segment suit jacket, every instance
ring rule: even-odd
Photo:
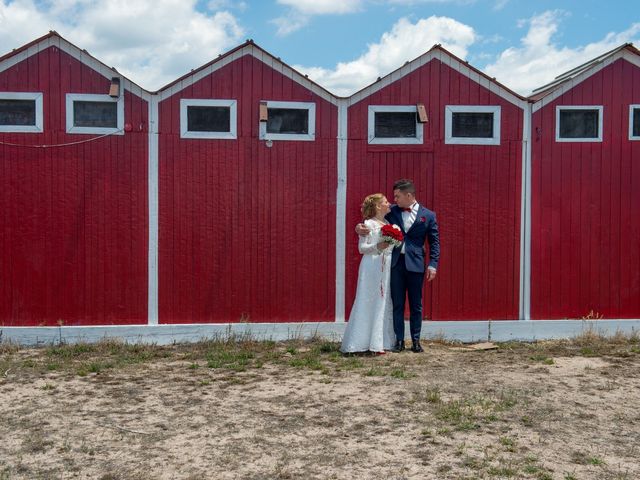
[[[438,225],[437,225],[435,213],[419,204],[415,222],[411,226],[408,231],[405,231],[402,216],[402,209],[395,205],[392,206],[390,211],[385,218],[392,224],[398,225],[404,234],[405,254],[405,263],[408,271],[423,273],[425,272],[425,241],[428,241],[429,247],[429,259],[428,266],[437,269],[440,253]],[[396,265],[400,257],[401,245],[393,249],[392,256],[392,268]]]

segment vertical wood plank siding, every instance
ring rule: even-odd
[[[125,121],[133,125],[133,131],[78,145],[43,149],[0,145],[0,323],[6,325],[57,325],[138,324],[147,322],[147,151],[148,106],[146,101],[125,90]],[[108,93],[110,81],[55,46],[44,50],[0,73],[0,91],[43,92],[44,134],[0,133],[0,141],[25,145],[57,144],[82,140],[93,135],[66,135],[65,93]]]
[[[251,55],[246,54],[161,102],[159,106],[160,124],[159,189],[160,195],[159,230],[159,323],[326,321],[334,321],[335,285],[335,209],[337,174],[337,107],[313,93]],[[179,111],[181,98],[216,99],[236,99],[238,107],[238,136],[236,140],[180,139]],[[316,102],[316,141],[274,141],[271,149],[258,139],[259,104],[261,100]]]
[[[334,321],[336,296],[336,231],[338,106],[291,79],[288,69],[258,48],[232,51],[221,64],[205,77],[186,76],[158,95],[159,230],[158,235],[158,306],[160,323],[192,323]],[[66,93],[107,94],[110,86],[97,61],[58,43],[34,43],[1,58],[0,92],[43,92],[44,133],[0,133],[0,198],[0,326],[147,324],[149,232],[148,172],[149,154],[149,94],[132,86],[136,94],[124,89],[125,119],[132,131],[80,144],[49,148],[25,148],[5,144],[48,145],[82,141],[98,135],[66,134]],[[443,54],[420,66],[411,63],[412,71],[365,97],[367,89],[341,104],[347,111],[347,147],[345,305],[347,319],[353,302],[360,259],[354,226],[360,219],[360,204],[365,195],[381,191],[391,199],[393,180],[405,177],[415,180],[419,201],[436,212],[440,226],[442,254],[436,282],[425,285],[425,317],[436,320],[517,319],[519,314],[522,178],[524,111],[457,70],[457,62]],[[640,104],[640,69],[627,57],[599,65],[598,70],[534,112],[531,118],[531,315],[533,319],[581,318],[592,311],[607,318],[639,318],[640,302],[640,141],[629,141],[629,104]],[[180,103],[181,99],[237,99],[237,140],[180,139]],[[424,103],[428,114],[422,145],[368,145],[368,105],[413,105]],[[259,104],[261,100],[314,102],[316,106],[315,141],[273,141],[271,148],[259,139]],[[445,105],[497,105],[501,107],[500,145],[446,145],[445,140]],[[556,105],[603,105],[603,141],[584,143],[555,141]]]
[[[592,311],[608,318],[637,318],[640,313],[640,149],[640,141],[629,141],[629,104],[640,104],[640,69],[620,58],[534,113],[532,121],[532,318],[580,318]],[[603,141],[599,143],[555,142],[555,118],[557,105],[603,105]]]
[[[523,110],[491,92],[438,60],[434,59],[413,72],[350,107],[348,114],[349,128],[346,247],[346,304],[348,317],[354,297],[360,258],[357,249],[357,238],[353,228],[360,219],[359,207],[364,196],[381,190],[392,202],[392,183],[398,178],[412,178],[416,184],[418,200],[436,213],[439,222],[442,254],[436,282],[425,285],[425,316],[434,320],[483,319],[517,319],[519,312],[520,214]],[[367,140],[367,111],[369,105],[414,105],[424,102],[429,120],[424,126],[424,143],[420,145],[368,145]],[[444,140],[445,105],[501,105],[501,140],[499,146],[465,145],[445,145]]]

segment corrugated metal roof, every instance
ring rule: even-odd
[[[626,43],[618,47],[602,54],[595,58],[574,68],[559,75],[551,82],[533,90],[529,98],[531,100],[537,101],[559,88],[564,83],[576,77],[582,73],[597,65],[620,52],[626,49],[635,54],[640,55],[640,51],[634,47],[632,43]]]

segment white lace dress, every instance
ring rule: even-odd
[[[382,225],[375,220],[369,219],[364,222],[370,230],[369,236],[359,238],[359,250],[362,255],[358,276],[356,295],[342,342],[341,351],[345,353],[370,351],[375,352],[380,352],[391,349],[395,340],[393,328],[392,306],[390,289],[391,252],[394,247],[390,246],[381,253],[377,249]]]

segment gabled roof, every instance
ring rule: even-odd
[[[223,54],[220,55],[215,59],[173,81],[161,88],[157,92],[160,96],[160,100],[167,98],[207,76],[226,65],[246,55],[251,55],[264,63],[270,67],[279,71],[285,76],[289,78],[333,104],[337,104],[339,97],[333,94],[323,87],[310,79],[282,61],[280,58],[274,56],[253,42],[250,38],[244,43]]]
[[[528,103],[528,99],[510,89],[478,69],[472,66],[466,61],[461,59],[437,43],[429,50],[420,56],[411,61],[407,61],[404,65],[385,76],[380,78],[372,84],[351,95],[348,99],[350,105],[358,102],[419,68],[434,59],[438,59],[445,64],[496,94],[510,102],[522,108]]]
[[[640,50],[634,47],[632,43],[626,43],[570,70],[559,75],[551,82],[535,89],[529,97],[530,100],[537,102],[552,94],[562,89],[562,94],[566,89],[567,84],[571,87],[581,82],[607,65],[623,57],[629,58],[630,54],[636,57],[640,57]],[[559,95],[554,95],[554,99]]]
[[[142,98],[149,99],[152,94],[122,75],[114,67],[110,67],[91,55],[85,50],[81,49],[64,38],[54,30],[0,57],[0,72],[4,71],[34,55],[52,46],[56,46],[63,51],[94,70],[108,79],[117,76],[123,80],[123,87]]]

